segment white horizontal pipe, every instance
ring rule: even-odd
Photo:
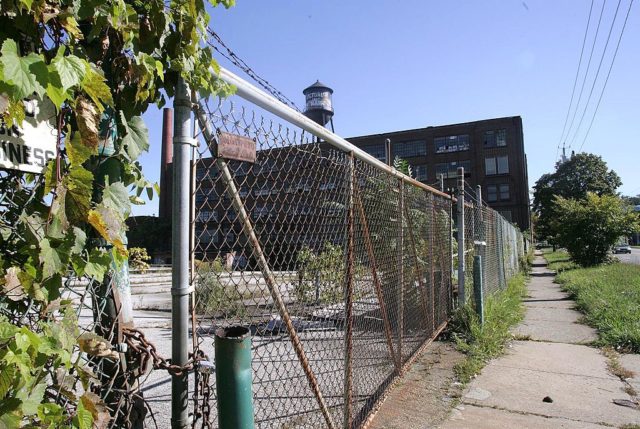
[[[450,199],[449,195],[414,179],[378,160],[346,140],[318,124],[297,111],[257,88],[231,72],[221,67],[218,77],[237,88],[236,94],[242,98],[299,127],[322,139],[337,148],[348,153],[353,151],[354,157],[374,167],[384,171],[412,185],[423,189],[431,193]],[[211,68],[211,73],[215,75],[215,71]]]

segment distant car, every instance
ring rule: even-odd
[[[613,252],[614,254],[623,253],[631,254],[631,247],[627,244],[619,244],[614,247]]]

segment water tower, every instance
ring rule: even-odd
[[[334,114],[332,103],[332,96],[333,90],[318,80],[315,83],[303,90],[303,94],[305,95],[306,106],[304,115],[324,127],[330,121],[332,131],[334,131],[332,118]]]

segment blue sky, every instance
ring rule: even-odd
[[[587,0],[400,1],[362,0],[239,0],[234,9],[213,9],[211,25],[227,44],[258,73],[300,106],[305,105],[301,90],[318,79],[334,88],[335,131],[343,137],[517,115],[523,117],[525,148],[528,156],[530,188],[543,173],[553,171],[557,150],[570,99],[591,1]],[[601,155],[622,178],[621,193],[640,194],[640,81],[640,5],[634,4],[603,100],[583,150]],[[607,72],[630,0],[621,0],[619,12],[590,104],[574,144],[576,150],[580,147]],[[153,107],[144,115],[150,130],[151,150],[141,158],[146,175],[152,181],[159,180],[161,112]],[[587,82],[574,125],[575,130],[591,87],[618,1],[607,0]],[[595,0],[582,71],[585,67],[603,0]],[[158,214],[156,198],[145,206],[137,207],[133,214]],[[221,65],[246,78],[234,67],[220,58]]]

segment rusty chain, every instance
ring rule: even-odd
[[[185,365],[181,365],[172,364],[170,360],[161,356],[157,351],[155,345],[147,340],[143,332],[135,328],[124,328],[123,331],[124,340],[130,350],[137,354],[139,358],[140,367],[141,371],[145,372],[150,360],[155,370],[159,369],[168,371],[171,375],[178,376],[182,375],[186,372],[193,370],[195,362],[192,356]]]

